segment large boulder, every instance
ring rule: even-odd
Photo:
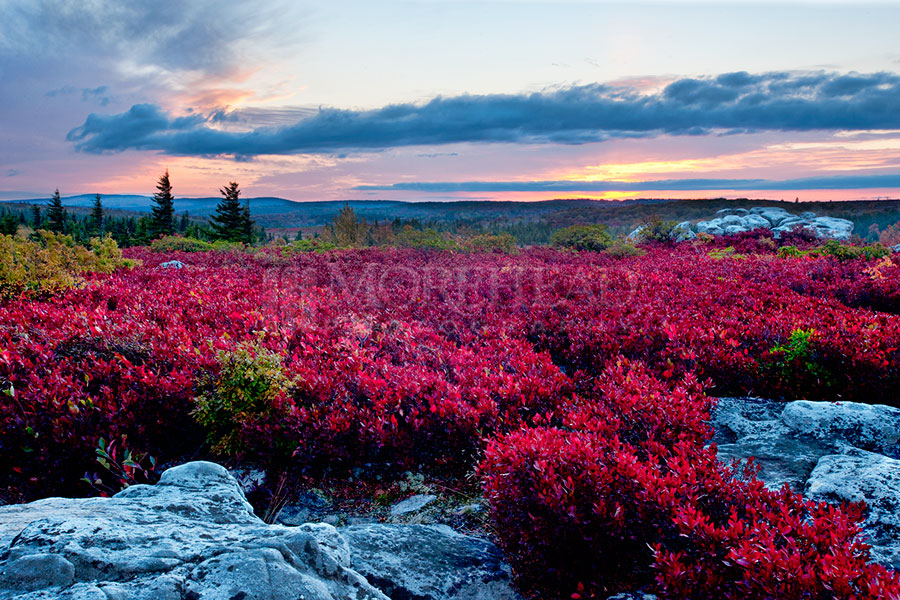
[[[864,525],[867,541],[872,547],[873,558],[884,564],[900,570],[900,461],[880,454],[853,449],[844,454],[822,456],[806,484],[804,495],[813,500],[839,503],[846,502],[865,502],[867,509],[867,517]]]
[[[900,409],[884,405],[874,405],[851,402],[834,403],[801,400],[787,403],[782,410],[780,417],[781,422],[795,434],[809,436],[818,440],[834,443],[841,443],[865,450],[882,453],[896,458],[900,457]]]
[[[676,242],[680,242],[690,240],[696,238],[696,233],[692,230],[690,221],[684,221],[675,225],[672,230],[672,235]]]
[[[815,231],[817,236],[821,238],[827,238],[845,241],[851,237],[854,227],[853,222],[849,220],[831,217],[817,217],[808,221],[810,227]]]
[[[67,499],[50,498],[27,504],[0,507],[0,599],[32,600],[58,598],[73,600],[99,599],[208,600],[262,599],[285,600],[389,600],[386,594],[352,567],[351,558],[359,553],[338,530],[328,524],[306,524],[295,527],[268,525],[255,516],[236,480],[221,466],[207,462],[193,462],[166,470],[156,486],[135,485],[110,498]],[[424,582],[441,568],[423,559],[407,563],[412,575]],[[434,541],[434,545],[458,543],[456,536],[445,532],[444,542]],[[469,565],[481,565],[482,553],[469,558]],[[493,589],[495,582],[486,582],[486,589]],[[402,536],[402,528],[390,533]],[[473,580],[471,589],[480,589]]]
[[[711,235],[724,235],[723,222],[719,219],[714,219],[709,221],[701,221],[695,224],[695,229],[697,233],[705,233]]]
[[[803,212],[798,215],[790,213],[781,207],[754,207],[750,209],[722,209],[716,212],[716,217],[710,220],[699,222],[694,226],[697,232],[719,235],[740,233],[762,228],[771,229],[776,237],[795,228],[810,229],[818,238],[827,238],[845,241],[851,237],[854,226],[853,221],[830,217],[817,217],[813,212]]]
[[[834,502],[865,501],[869,509],[863,531],[873,548],[873,558],[889,567],[900,568],[900,432],[900,410],[884,405],[869,405],[850,402],[833,403],[802,400],[784,403],[754,398],[721,398],[712,418],[719,459],[727,462],[752,458],[761,466],[759,476],[769,487],[778,488],[785,484],[813,500]]]
[[[340,532],[349,543],[351,567],[393,599],[440,600],[515,600],[521,597],[512,588],[510,571],[497,548],[484,540],[460,534],[444,525],[412,525],[367,524],[341,528]]]

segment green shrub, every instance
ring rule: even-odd
[[[646,251],[633,245],[621,239],[616,239],[606,248],[605,252],[611,256],[618,258],[622,258],[645,255]]]
[[[218,373],[200,385],[201,392],[196,399],[194,414],[198,422],[206,429],[208,442],[212,444],[214,453],[239,458],[251,452],[265,455],[290,453],[292,449],[284,436],[265,435],[253,437],[254,431],[265,432],[281,426],[288,412],[286,395],[293,385],[283,372],[281,357],[255,343],[243,342],[231,351],[222,351],[217,355]]]
[[[788,258],[805,256],[809,255],[810,251],[801,250],[795,246],[790,245],[788,246],[783,246],[778,249],[777,254],[778,258]]]
[[[770,349],[770,354],[776,357],[774,368],[778,376],[786,382],[798,379],[810,379],[830,386],[831,375],[825,367],[818,363],[813,351],[813,340],[817,334],[815,329],[799,329],[793,329],[786,344],[777,345]]]
[[[290,256],[310,252],[314,252],[321,253],[336,249],[339,247],[331,242],[314,239],[302,239],[286,244],[280,248],[283,256]]]
[[[712,250],[707,253],[709,257],[716,260],[721,260],[725,258],[742,259],[746,259],[746,255],[738,253],[737,254],[734,246],[728,246],[726,247]]]
[[[639,236],[641,241],[666,243],[675,240],[675,235],[674,230],[677,224],[677,221],[664,221],[659,217],[654,215],[645,223],[641,226]]]
[[[604,250],[612,244],[613,240],[606,225],[597,224],[593,225],[575,225],[556,231],[551,237],[551,246],[558,248],[578,250],[599,251]]]
[[[777,255],[782,258],[811,256],[809,257],[828,256],[840,261],[851,260],[862,258],[866,260],[880,259],[891,254],[891,250],[877,242],[871,245],[863,246],[858,246],[842,243],[837,240],[831,239],[820,246],[806,250],[800,250],[795,246],[784,246],[778,249]]]
[[[890,255],[891,251],[880,243],[864,246],[856,246],[844,244],[832,239],[828,241],[818,249],[821,254],[826,256],[830,256],[839,260],[850,260],[860,258],[865,258],[866,260],[877,259]]]
[[[518,250],[515,238],[508,233],[495,234],[480,234],[467,239],[462,244],[463,249],[475,252],[502,252],[508,254],[516,254]]]
[[[430,228],[422,230],[406,225],[402,231],[395,236],[395,242],[397,246],[408,248],[446,250],[456,249],[456,244],[453,240],[443,236],[442,234]]]
[[[201,252],[213,250],[213,244],[196,238],[171,235],[162,237],[151,242],[150,250],[156,252],[173,252],[177,251],[186,252]]]
[[[90,239],[90,249],[75,243],[71,236],[40,230],[27,239],[4,235],[0,235],[0,296],[8,296],[23,292],[50,293],[78,285],[84,281],[81,275],[91,272],[110,273],[120,267],[133,267],[136,261],[124,259],[115,241],[110,236]]]

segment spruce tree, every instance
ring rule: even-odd
[[[66,228],[67,213],[61,202],[60,192],[56,189],[47,209],[47,229],[56,233],[64,233]]]
[[[174,232],[174,198],[172,194],[172,187],[170,183],[168,170],[166,170],[164,175],[160,177],[156,187],[158,191],[153,197],[154,204],[151,215],[150,233],[155,237],[162,235],[172,235]]]
[[[104,211],[100,194],[96,194],[90,217],[90,228],[92,232],[97,235],[102,235],[104,230],[103,226],[104,220]]]
[[[249,199],[246,199],[243,209],[242,216],[242,241],[247,244],[253,244],[253,228],[254,222],[251,217]]]
[[[32,226],[35,231],[41,228],[43,217],[42,219],[41,209],[39,205],[35,204],[32,207]]]
[[[244,227],[245,215],[239,199],[240,191],[236,182],[230,182],[227,186],[221,189],[223,199],[218,203],[215,214],[211,219],[213,238],[234,242],[243,241],[245,226]]]

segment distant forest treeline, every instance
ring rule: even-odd
[[[372,224],[398,232],[408,227],[421,231],[429,230],[464,237],[486,234],[509,234],[521,245],[547,244],[554,232],[568,226],[582,224],[605,224],[613,235],[624,235],[654,217],[667,221],[694,221],[712,218],[721,208],[749,208],[755,206],[778,206],[794,213],[810,211],[818,215],[850,219],[855,225],[854,234],[867,241],[877,241],[881,233],[900,224],[900,200],[821,202],[804,202],[717,198],[719,199],[600,201],[583,199],[534,202],[445,202],[405,203],[389,201],[366,201],[307,203],[294,203],[280,199],[249,199],[255,225],[253,238],[256,242],[282,238],[291,241],[300,237],[318,237],[326,234],[328,226],[345,206],[351,206],[357,215]],[[78,242],[85,242],[92,236],[109,233],[121,247],[144,245],[155,239],[149,212],[116,209],[114,202],[112,207],[104,207],[102,221],[99,226],[90,206],[66,206],[66,229]],[[36,229],[42,226],[47,217],[47,203],[1,203],[0,208],[0,233],[20,225]],[[174,230],[176,234],[208,240],[215,238],[207,214],[199,215],[184,211],[175,215]],[[205,214],[210,210],[197,199],[197,208]]]

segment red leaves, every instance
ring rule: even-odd
[[[861,507],[809,503],[786,489],[773,493],[753,478],[737,477],[715,458],[715,447],[705,446],[709,403],[691,380],[668,387],[654,380],[645,367],[619,361],[600,376],[595,392],[566,418],[567,429],[537,428],[513,433],[490,443],[480,470],[499,536],[526,592],[541,597],[596,595],[600,597],[634,587],[648,587],[662,598],[742,600],[828,598],[866,600],[899,597],[900,583],[895,573],[868,563],[868,548],[858,541]]]
[[[893,402],[900,383],[900,267],[885,266],[874,279],[861,261],[778,259],[770,256],[712,259],[687,247],[657,248],[636,260],[535,249],[517,255],[428,253],[394,250],[305,254],[282,260],[271,252],[166,255],[130,250],[145,266],[92,279],[88,287],[41,300],[11,299],[0,307],[0,393],[12,385],[16,395],[0,394],[0,461],[16,467],[0,473],[0,484],[38,495],[79,492],[77,480],[92,467],[98,435],[128,436],[130,446],[166,462],[194,453],[205,437],[190,417],[195,391],[216,368],[216,354],[251,339],[283,357],[284,372],[293,382],[281,421],[247,418],[248,436],[295,448],[294,466],[312,473],[364,467],[395,471],[415,468],[464,475],[484,456],[482,470],[501,538],[526,586],[589,597],[639,584],[654,584],[663,597],[799,597],[797,590],[813,589],[820,597],[875,598],[896,592],[896,578],[865,564],[866,548],[854,539],[859,510],[810,507],[787,492],[770,492],[752,477],[736,480],[715,459],[706,423],[712,402],[696,379],[713,391]],[[788,363],[774,347],[786,344],[796,329],[817,331],[805,358]],[[735,245],[741,254],[772,246],[747,235]],[[173,257],[192,266],[175,273],[154,268]]]

